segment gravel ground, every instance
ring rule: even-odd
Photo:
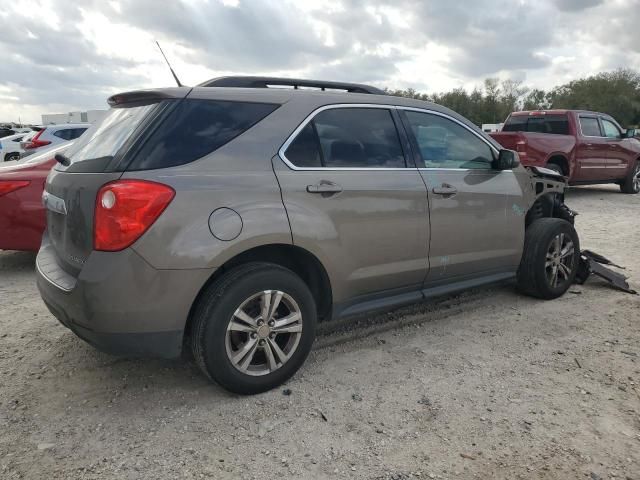
[[[34,254],[0,252],[0,479],[12,479],[305,478],[394,479],[431,478],[640,479],[640,297],[613,290],[597,279],[573,288],[561,299],[545,303],[519,295],[509,286],[484,289],[379,316],[325,326],[305,367],[283,388],[252,397],[237,397],[210,383],[187,361],[130,360],[112,357],[95,351],[59,324],[44,308],[34,285]],[[619,194],[614,186],[572,189],[566,202],[581,214],[576,221],[583,247],[593,249],[628,267],[634,286],[640,289],[640,236],[637,231],[640,197]]]

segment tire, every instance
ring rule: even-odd
[[[517,275],[517,284],[520,291],[528,295],[544,299],[554,299],[564,294],[574,281],[578,267],[580,253],[578,236],[573,226],[565,220],[556,218],[541,218],[532,223],[526,230],[523,254]],[[566,250],[564,256],[561,254]]]
[[[20,159],[20,154],[15,152],[11,152],[13,153],[7,153],[5,156],[4,161],[6,162]]]
[[[230,391],[241,394],[255,394],[275,388],[293,376],[306,360],[314,341],[317,318],[315,301],[307,285],[293,272],[277,265],[266,263],[248,263],[232,269],[204,290],[194,310],[191,344],[194,358],[197,364],[208,377]],[[275,303],[277,307],[269,316],[260,308],[270,300],[271,309]],[[263,316],[268,316],[270,321],[264,322]],[[288,322],[278,326],[278,322]],[[280,332],[287,328],[290,332]]]
[[[625,180],[621,183],[620,188],[622,193],[631,194],[636,194],[640,192],[640,160],[636,161],[634,166]]]

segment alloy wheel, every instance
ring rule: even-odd
[[[282,367],[296,351],[302,335],[303,321],[301,311],[298,305],[290,295],[278,290],[266,290],[255,294],[245,300],[235,311],[227,326],[225,343],[227,356],[234,367],[245,374],[255,376],[267,375]]]
[[[556,288],[561,284],[569,280],[574,267],[575,259],[575,248],[573,242],[569,236],[563,233],[559,233],[552,240],[547,252],[546,257],[545,268],[547,280],[552,288]]]

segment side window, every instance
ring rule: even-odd
[[[405,112],[416,140],[425,168],[490,169],[494,157],[493,152],[489,145],[466,128],[453,121],[438,115],[409,111]]]
[[[187,99],[179,102],[176,106],[148,137],[127,168],[131,170],[142,170],[172,167],[189,163],[208,155],[243,133],[262,120],[276,109],[278,105],[259,103],[216,100],[193,100]],[[123,134],[130,135],[131,131],[126,128]],[[89,137],[85,142],[91,142]]]
[[[579,117],[580,124],[582,133],[585,136],[602,136],[600,129],[599,123],[597,118],[593,117]]]
[[[75,139],[82,135],[86,130],[86,128],[76,128],[69,131],[69,138],[67,139],[71,140]]]
[[[606,137],[611,138],[620,138],[622,134],[622,133],[615,124],[608,120],[604,119],[602,119],[602,123],[604,128],[604,133]]]
[[[287,149],[285,153],[287,159],[297,167],[310,168],[317,168],[322,167],[321,154],[318,140],[313,122],[309,122],[299,133]]]
[[[384,108],[337,108],[322,111],[311,120],[289,146],[285,154],[288,160],[295,165],[301,167],[346,168],[404,168],[406,165],[397,130],[390,111]]]
[[[57,137],[65,140],[69,140],[69,134],[70,130],[66,129],[62,129],[64,130],[58,130],[54,132],[53,131],[53,135]]]

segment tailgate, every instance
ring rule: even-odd
[[[53,248],[58,265],[68,273],[76,277],[93,248],[93,222],[95,205],[97,193],[101,186],[120,177],[122,172],[104,173],[67,173],[54,170],[50,174],[47,180],[43,197],[46,209],[48,236]]]
[[[521,141],[525,141],[523,135],[518,132],[497,132],[488,134],[493,138],[505,148],[512,150],[517,150],[517,144]]]

